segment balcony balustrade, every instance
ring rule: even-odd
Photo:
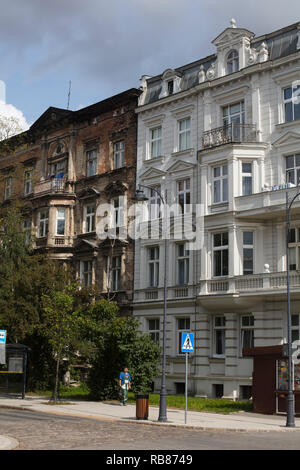
[[[202,150],[222,145],[229,143],[246,143],[257,142],[257,133],[256,126],[251,124],[246,124],[232,123],[227,125],[204,132],[202,138]]]
[[[37,195],[49,193],[62,193],[71,192],[71,187],[70,183],[67,183],[66,178],[53,178],[43,181],[41,181],[35,184],[34,189],[34,195]]]

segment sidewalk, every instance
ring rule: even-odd
[[[161,423],[157,421],[159,412],[158,407],[150,407],[148,421],[135,420],[135,405],[120,406],[119,402],[104,402],[70,401],[68,400],[66,404],[52,405],[47,404],[48,399],[41,397],[27,397],[23,400],[19,398],[4,397],[0,399],[0,407],[13,408],[56,414],[91,418],[125,422],[132,422],[151,425],[185,427],[184,420],[184,410],[172,409],[167,409],[167,423]],[[295,418],[296,428],[285,428],[286,418],[284,415],[262,415],[253,413],[241,412],[232,413],[228,415],[206,412],[188,411],[188,415],[187,426],[193,428],[201,430],[218,431],[253,432],[300,432],[300,418]]]

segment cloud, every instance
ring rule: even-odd
[[[238,27],[244,27],[259,35],[275,30],[297,21],[295,14],[298,10],[298,0],[286,0],[283,9],[282,0],[267,0],[263,2],[256,0],[247,3],[236,0],[184,0],[84,0],[53,0],[49,1],[33,0],[0,0],[0,51],[1,61],[0,78],[7,81],[18,73],[24,87],[34,89],[35,84],[51,80],[51,88],[64,89],[69,80],[72,80],[72,88],[80,95],[75,106],[92,98],[101,99],[128,88],[139,85],[139,79],[142,74],[155,75],[161,73],[168,67],[178,67],[211,54],[216,51],[210,42],[227,27],[232,16],[236,19]],[[72,103],[77,99],[72,94]]]
[[[29,124],[28,124],[24,115],[22,111],[18,109],[13,105],[12,104],[8,104],[2,101],[0,101],[0,118],[3,117],[8,118],[13,117],[17,119],[19,125],[23,132],[29,128]]]

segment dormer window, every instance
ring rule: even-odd
[[[172,95],[174,91],[174,81],[172,80],[170,81],[168,81],[168,95]]]
[[[237,50],[233,50],[228,54],[227,59],[227,73],[230,74],[238,71],[239,69],[239,55]]]

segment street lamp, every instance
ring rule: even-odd
[[[166,323],[167,315],[166,317],[167,307],[167,265],[168,243],[167,230],[165,230],[164,246],[164,295],[163,318],[163,343],[162,366],[161,386],[160,395],[160,401],[159,414],[158,421],[163,422],[167,422],[167,412],[166,399],[167,395],[166,390]],[[159,197],[164,206],[164,213],[165,229],[167,228],[167,213],[166,209],[167,197],[163,198],[162,194],[155,188],[145,185],[139,184],[139,188],[137,189],[133,200],[137,202],[143,202],[148,200],[148,198],[140,188],[143,187],[151,190],[155,192]]]
[[[290,296],[289,255],[289,247],[290,221],[290,212],[292,205],[295,200],[300,194],[299,191],[290,201],[288,196],[288,192],[286,192],[286,257],[287,285],[287,319],[288,341],[288,383],[287,406],[287,414],[286,427],[295,427],[294,414],[294,398],[292,378],[293,378],[292,369],[292,341],[291,318],[290,300]]]

